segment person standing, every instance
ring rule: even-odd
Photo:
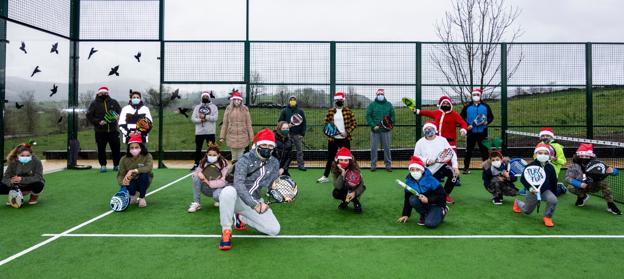
[[[488,135],[488,127],[494,118],[491,108],[481,100],[482,93],[482,89],[474,89],[471,94],[471,98],[472,102],[464,106],[460,114],[468,125],[467,142],[466,155],[464,159],[464,167],[463,174],[469,174],[470,163],[474,147],[478,144],[481,155],[482,161],[486,161],[488,159],[489,151],[487,147],[483,144],[483,140],[487,139]]]
[[[376,97],[374,101],[370,103],[367,109],[366,118],[368,124],[371,128],[370,138],[371,146],[371,171],[375,171],[377,166],[378,148],[381,141],[384,152],[384,162],[385,168],[388,172],[392,172],[391,145],[391,130],[386,128],[382,127],[381,123],[384,119],[389,118],[391,123],[395,123],[395,112],[392,105],[385,97],[385,93],[384,89],[378,89],[376,93]]]
[[[278,121],[287,121],[290,125],[289,133],[293,144],[296,150],[296,157],[299,170],[306,171],[304,160],[303,147],[303,143],[307,126],[307,122],[304,111],[299,106],[297,98],[294,95],[289,97],[289,102],[288,106],[283,109],[280,114]],[[301,121],[298,125],[293,123],[293,115],[297,119],[297,114],[301,117],[300,121]]]
[[[117,172],[121,156],[120,151],[119,132],[117,128],[120,113],[122,109],[117,101],[109,96],[109,88],[104,86],[99,88],[95,100],[90,103],[86,116],[88,121],[93,124],[95,132],[95,138],[97,146],[98,158],[100,166],[100,172],[107,172],[106,147],[107,143],[111,149],[113,164],[113,170]]]
[[[191,118],[192,121],[195,125],[195,143],[196,147],[195,151],[194,164],[191,171],[194,171],[197,167],[202,156],[202,148],[205,141],[207,145],[215,142],[215,126],[218,116],[218,107],[210,102],[214,97],[211,92],[204,91],[201,95],[201,103],[195,106]]]
[[[222,143],[226,142],[227,146],[230,148],[233,162],[238,160],[243,154],[245,148],[252,142],[254,135],[251,118],[248,107],[242,104],[243,97],[239,91],[233,91],[230,99],[230,103],[225,110],[223,118],[223,123],[221,128],[219,141]]]
[[[132,91],[130,95],[130,99],[128,105],[122,108],[120,115],[119,126],[122,133],[123,134],[122,139],[123,143],[127,143],[130,137],[134,135],[140,135],[142,139],[143,144],[147,145],[148,141],[148,133],[144,133],[139,131],[136,124],[139,119],[146,118],[151,122],[153,121],[149,108],[145,106],[140,92],[136,91]]]

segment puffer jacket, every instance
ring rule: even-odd
[[[236,190],[238,195],[245,204],[254,209],[260,201],[261,188],[266,187],[268,188],[271,184],[279,175],[279,162],[275,157],[271,156],[268,160],[264,161],[258,158],[256,154],[256,150],[252,149],[251,151],[246,153],[236,162],[234,170],[234,177],[233,186]]]
[[[254,135],[251,118],[248,107],[242,104],[238,107],[234,107],[231,103],[226,109],[224,113],[222,125],[219,138],[221,139],[225,139],[228,147],[233,148],[243,148],[247,146],[252,142]]]

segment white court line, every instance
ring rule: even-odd
[[[279,235],[275,236],[261,235],[234,235],[233,238],[266,238],[289,239],[550,239],[554,238],[567,239],[624,239],[624,235]],[[44,234],[41,236],[46,236],[79,237],[112,238],[220,238],[222,235],[208,234],[70,234]]]
[[[100,219],[109,215],[115,211],[110,210],[102,214],[82,223],[67,230],[59,234],[55,234],[50,238],[43,241],[20,252],[0,261],[0,266],[10,262],[17,258],[35,250],[75,231]],[[193,173],[190,173],[180,178],[146,194],[147,197],[158,192],[170,186],[175,184],[191,175]]]

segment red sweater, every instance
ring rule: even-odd
[[[441,110],[424,110],[418,109],[416,114],[426,117],[434,119],[434,120],[438,126],[437,129],[441,136],[447,139],[452,148],[456,148],[457,131],[455,127],[461,127],[462,131],[467,129],[467,124],[460,115],[460,114],[452,110],[446,113]]]

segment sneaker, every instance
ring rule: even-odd
[[[246,223],[245,223],[240,219],[240,215],[238,214],[235,215],[235,219],[234,226],[235,230],[242,231],[246,230]]]
[[[502,205],[503,203],[502,199],[498,197],[494,197],[493,199],[492,197],[492,203],[495,205]]]
[[[107,170],[106,166],[101,166],[100,169],[100,173],[106,173],[107,171]]]
[[[230,229],[226,229],[222,231],[221,241],[220,239],[219,248],[221,250],[230,250],[232,246],[231,241],[231,236],[232,232]]]
[[[300,166],[299,168],[298,166],[298,170],[303,171],[307,171],[307,170],[304,166]]]
[[[527,189],[523,188],[519,190],[517,194],[522,196],[526,196],[526,190]]]
[[[419,220],[417,224],[417,225],[422,226],[426,225],[425,224],[425,220],[424,216],[420,216]]]
[[[198,166],[198,164],[194,164],[192,168],[190,170],[191,172],[195,171]]]
[[[213,206],[215,207],[219,207],[220,203],[219,205],[219,202],[214,202]]]
[[[355,199],[353,200],[354,208],[354,212],[357,213],[362,213],[363,211],[361,203],[360,204],[359,200]]]
[[[145,208],[147,206],[146,199],[144,198],[139,198],[138,201],[138,207],[141,208]]]
[[[187,210],[188,213],[193,213],[201,209],[201,205],[197,202],[192,202],[188,209]]]
[[[119,166],[114,166],[113,169],[113,171],[118,172],[119,170]]]
[[[135,196],[131,196],[130,200],[130,204],[132,205],[134,204],[138,204],[138,194],[133,195]]]
[[[340,203],[338,207],[338,209],[339,209],[343,210],[347,208],[349,203],[345,201],[344,201]]]
[[[448,206],[443,206],[442,209],[442,216],[444,217],[448,214],[449,208]]]
[[[454,204],[455,201],[454,200],[450,195],[446,195],[446,203],[449,204]]]
[[[34,205],[38,203],[38,195],[34,195],[32,194],[31,193],[30,198],[28,202],[29,205]]]
[[[585,193],[585,197],[577,197],[577,199],[575,203],[575,206],[579,207],[583,207],[590,196],[586,194]]]
[[[371,166],[370,170],[371,172],[375,172],[376,170],[376,168],[372,168]]]
[[[554,224],[551,217],[544,217],[543,220],[545,226],[550,227],[554,227]]]
[[[461,185],[460,177],[458,176],[456,177],[451,181],[455,183],[455,187],[460,187]]]
[[[323,176],[321,176],[318,180],[317,178],[317,183],[328,183],[329,181],[329,179],[327,177]]]
[[[387,173],[388,172],[392,172],[392,168],[386,168]]]
[[[521,213],[522,211],[523,210],[519,207],[518,202],[518,201],[519,200],[515,199],[513,204],[513,208],[512,209],[514,213]]]
[[[622,214],[618,207],[613,202],[609,202],[608,205],[607,211],[613,214],[618,215],[622,215]]]
[[[465,168],[462,173],[468,175],[466,174],[470,174],[470,170],[467,168]]]

